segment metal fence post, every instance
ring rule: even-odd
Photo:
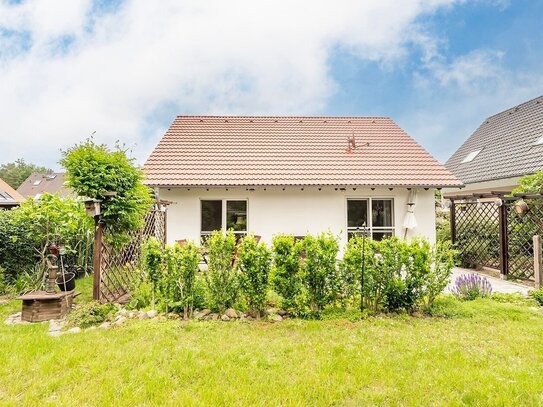
[[[539,235],[533,235],[533,243],[534,265],[534,270],[535,288],[540,290],[543,279],[543,266],[541,238]]]
[[[499,208],[499,226],[500,248],[500,276],[502,279],[506,279],[509,272],[508,240],[507,229],[507,206],[503,203]]]

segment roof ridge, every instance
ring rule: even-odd
[[[486,118],[481,125],[486,123],[490,119],[505,113],[511,110],[517,109],[521,107],[529,104],[532,103],[538,99],[539,99],[543,100],[543,95],[541,95],[534,98],[511,107],[505,109]]]
[[[303,118],[310,119],[386,119],[393,120],[388,116],[312,116],[304,115],[300,116],[294,115],[177,115],[176,118],[238,118],[242,119],[247,118],[247,119],[251,118],[264,119],[268,118],[273,119],[281,118],[288,119],[299,119]]]

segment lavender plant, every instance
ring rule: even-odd
[[[473,300],[480,297],[489,297],[492,293],[492,286],[486,277],[483,277],[473,273],[472,274],[459,276],[455,281],[455,284],[452,290],[453,294],[462,300]]]

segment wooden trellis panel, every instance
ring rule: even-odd
[[[130,242],[120,247],[111,247],[102,240],[100,250],[99,302],[112,302],[123,301],[133,287],[134,283],[138,277],[138,273],[140,269],[141,246],[145,241],[151,237],[155,237],[165,243],[166,235],[166,211],[154,208],[146,217],[143,229],[130,233]]]
[[[499,250],[500,246],[499,223],[499,208],[492,202],[467,202],[469,203],[458,204],[456,210],[456,245],[461,251],[461,258],[463,266],[474,268],[485,267],[496,268],[500,268],[500,261]]]

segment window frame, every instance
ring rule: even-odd
[[[239,236],[244,236],[248,234],[249,230],[249,202],[248,198],[216,198],[207,197],[199,199],[199,220],[200,238],[202,242],[202,239],[211,235],[214,231],[202,231],[202,201],[221,201],[221,228],[226,234],[227,230],[226,228],[227,222],[227,202],[232,201],[244,201],[246,204],[246,224],[245,231],[233,231],[237,238]]]
[[[348,201],[367,201],[367,213],[368,225],[366,225],[366,236],[373,239],[375,233],[390,233],[392,237],[396,235],[395,203],[395,198],[388,196],[381,197],[380,195],[375,197],[347,197],[345,203],[345,220],[347,239],[349,241],[349,235],[357,233],[360,228],[358,227],[349,227],[348,210]],[[391,226],[373,226],[373,215],[372,213],[373,201],[391,201]]]

